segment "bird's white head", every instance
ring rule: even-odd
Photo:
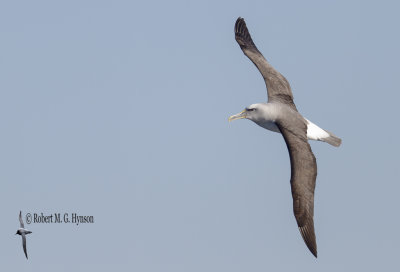
[[[256,103],[258,104],[253,104],[247,107],[241,112],[237,114],[230,116],[228,120],[232,121],[245,118],[257,123],[273,119],[271,118],[268,105],[264,103]]]

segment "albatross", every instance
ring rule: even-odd
[[[307,140],[313,140],[322,141],[337,147],[341,145],[341,139],[330,132],[321,128],[304,117],[299,113],[293,100],[293,96],[290,85],[286,78],[282,75],[270,65],[257,48],[253,41],[243,18],[239,17],[236,22],[234,28],[236,40],[244,54],[253,62],[260,72],[264,79],[267,88],[268,98],[268,102],[252,104],[239,113],[229,117],[229,121],[246,118],[254,122],[258,125],[266,129],[282,134],[287,146],[289,154],[291,166],[291,177],[290,181],[293,200],[293,211],[302,237],[308,248],[315,257],[317,257],[317,248],[313,217],[314,211],[314,194],[317,172],[317,166],[315,157]]]
[[[22,238],[22,243],[24,252],[27,259],[28,259],[26,245],[26,235],[32,233],[32,232],[26,229],[25,230],[24,223],[22,217],[22,211],[20,211],[19,215],[20,227],[17,231],[16,234],[20,235]]]

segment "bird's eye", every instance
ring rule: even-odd
[[[254,108],[248,108],[247,111],[254,111],[256,109]]]

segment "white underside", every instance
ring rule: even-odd
[[[276,122],[271,121],[267,121],[262,123],[256,123],[259,125],[264,128],[269,130],[272,131],[280,133],[280,131],[276,124],[274,123]]]
[[[307,138],[313,140],[322,140],[322,139],[330,137],[329,133],[319,127],[307,119],[305,117],[305,119],[307,122]]]
[[[262,125],[262,127],[272,131],[280,133],[278,126],[274,123],[276,122],[269,121],[267,122],[262,123],[261,127]]]
[[[305,118],[307,122],[307,138],[310,140],[322,140],[329,137],[329,133],[324,130]],[[258,123],[261,127],[262,127],[271,131],[272,131],[280,133],[279,129],[273,121],[266,121],[268,122]]]

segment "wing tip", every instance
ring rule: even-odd
[[[234,29],[235,34],[235,38],[241,47],[256,47],[252,39],[245,22],[244,18],[240,17],[237,18]]]
[[[244,35],[247,31],[248,34],[248,30],[245,21],[242,17],[238,17],[238,19],[236,21],[234,31],[236,36],[240,35]]]
[[[245,25],[245,21],[244,18],[243,18],[239,16],[236,21],[235,26],[235,31],[239,25],[240,24],[244,23]]]
[[[316,239],[313,222],[309,222],[309,223],[301,227],[299,225],[299,229],[302,237],[306,245],[312,254],[317,258],[317,248]]]

